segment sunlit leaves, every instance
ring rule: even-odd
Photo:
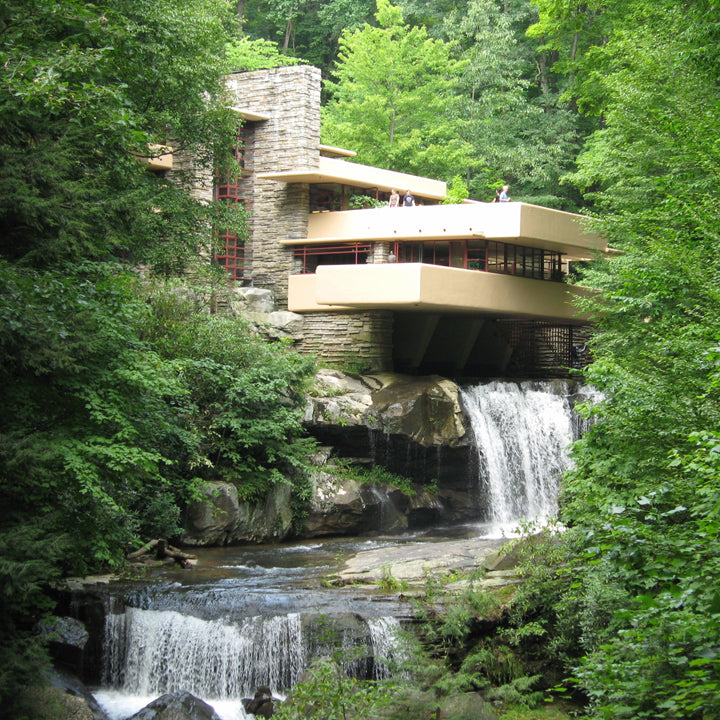
[[[450,45],[429,37],[425,28],[403,25],[401,9],[381,0],[378,4],[377,20],[380,28],[368,24],[341,37],[339,57],[334,74],[336,79],[327,86],[331,99],[323,113],[323,136],[328,143],[356,149],[360,162],[428,176],[450,179],[455,173],[452,169],[466,167],[469,147],[458,139],[453,129],[454,110],[457,106],[458,76],[463,64],[455,59]]]
[[[195,0],[189,3],[108,1],[94,5],[66,0],[59,3],[40,0],[14,1],[5,4],[0,20],[6,30],[0,36],[0,62],[4,66],[0,121],[2,140],[0,144],[0,253],[8,258],[43,267],[67,260],[104,259],[121,252],[148,263],[172,256],[178,266],[197,254],[212,218],[208,207],[187,193],[196,181],[195,173],[176,170],[173,184],[146,171],[135,156],[146,154],[148,143],[164,144],[194,155],[198,167],[209,171],[214,158],[220,159],[232,142],[237,118],[222,106],[221,64],[226,7],[215,0]],[[168,208],[161,228],[151,222],[152,214]]]

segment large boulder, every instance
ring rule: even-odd
[[[219,546],[243,542],[265,542],[283,540],[292,530],[291,491],[289,485],[278,485],[270,489],[264,500],[253,502],[241,502],[238,497],[237,488],[232,483],[217,481],[209,481],[202,486],[201,491],[203,497],[190,503],[186,511],[185,520],[185,531],[181,541],[185,546]]]
[[[220,716],[216,713],[212,707],[200,699],[185,691],[180,691],[162,695],[130,718],[130,720],[221,720]]]
[[[292,532],[291,486],[286,484],[273,486],[268,492],[264,500],[253,502],[244,502],[240,504],[239,522],[231,537],[231,542],[276,542],[284,539]]]
[[[416,377],[387,374],[373,376],[383,384],[372,395],[372,405],[368,413],[368,425],[391,435],[401,435],[411,439],[423,447],[454,447],[466,442],[466,431],[464,415],[459,398],[459,388],[455,383],[439,376]]]
[[[232,309],[237,313],[252,317],[256,315],[265,315],[274,311],[275,307],[275,303],[273,294],[270,290],[252,287],[234,287],[230,303]]]
[[[262,334],[270,339],[281,339],[285,338],[295,340],[303,338],[304,320],[302,315],[288,311],[273,311],[265,317],[265,326],[259,328]]]
[[[317,372],[312,391],[308,398],[304,420],[305,424],[312,427],[333,427],[340,426],[346,428],[361,427],[365,429],[368,425],[368,414],[373,402],[372,393],[383,385],[372,377],[353,376],[331,369],[322,369]]]
[[[25,687],[19,690],[16,699],[16,703],[19,708],[18,718],[31,718],[35,720],[98,720],[98,716],[94,715],[83,698],[66,692],[59,688],[50,686],[41,687]]]
[[[459,388],[455,383],[439,376],[417,377],[386,373],[353,377],[336,370],[323,369],[316,374],[314,389],[309,397],[305,415],[305,424],[315,427],[339,426],[343,428],[361,426],[367,430],[389,435],[399,435],[411,439],[423,447],[458,446],[467,442],[464,416],[459,399]]]
[[[389,704],[378,712],[376,720],[406,720],[410,717],[414,720],[497,720],[497,716],[490,705],[477,693],[458,693],[441,698],[437,698],[433,692],[412,688],[396,696]]]
[[[484,700],[479,693],[474,692],[472,693],[459,693],[448,696],[442,699],[440,703],[440,711],[438,717],[444,720],[497,720],[497,716],[488,702]]]
[[[236,486],[226,482],[212,481],[204,483],[201,489],[202,498],[192,501],[188,506],[186,511],[185,532],[182,544],[194,546],[221,546],[229,543],[238,524],[240,515],[240,509],[237,490]]]
[[[82,671],[83,656],[89,637],[89,633],[83,622],[75,618],[67,616],[60,616],[47,620],[43,620],[39,625],[39,631],[46,637],[51,655],[56,664],[78,674]]]
[[[305,519],[302,534],[306,537],[359,534],[366,531],[400,532],[406,529],[408,525],[406,516],[393,501],[386,486],[363,485],[353,479],[340,477],[329,471],[317,470],[313,476],[313,486],[314,490],[309,513]]]
[[[256,691],[253,698],[243,698],[242,704],[246,714],[251,714],[258,717],[269,718],[273,716],[276,704],[280,701],[272,696],[271,688],[265,686],[261,686]]]
[[[446,488],[466,492],[474,475],[472,470],[475,454],[472,437],[460,399],[460,389],[455,383],[439,376],[416,377],[390,373],[356,376],[325,368],[316,374],[314,387],[309,393],[304,422],[310,433],[322,443],[333,447],[339,456],[358,459],[374,466],[380,466],[421,485],[434,484],[442,490]],[[455,501],[459,514],[450,513],[448,518],[471,519],[474,513],[464,508],[474,505]]]

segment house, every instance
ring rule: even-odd
[[[441,204],[448,191],[444,182],[362,165],[353,160],[354,152],[320,144],[320,70],[306,65],[230,74],[227,78],[228,93],[242,123],[238,157],[244,170],[236,182],[213,187],[208,178],[205,193],[220,202],[244,202],[251,216],[250,238],[245,244],[226,234],[217,257],[233,282],[271,290],[278,307],[304,316],[303,337],[296,346],[300,352],[316,354],[323,362],[349,365],[359,369],[469,376],[560,376],[578,362],[589,333],[588,320],[572,302],[582,290],[561,282],[570,262],[585,260],[608,249],[602,238],[584,230],[581,216],[517,202]],[[393,188],[414,193],[418,207],[352,207],[386,200]]]

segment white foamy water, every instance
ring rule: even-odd
[[[162,694],[178,691],[187,691],[211,705],[223,720],[244,720],[255,716],[245,714],[241,700],[253,696],[258,686],[269,685],[274,696],[282,699],[311,661],[299,614],[245,617],[228,623],[221,619],[207,620],[173,610],[126,607],[123,612],[115,604],[106,616],[104,641],[103,687],[93,693],[111,720],[125,720]],[[391,665],[402,656],[397,635],[399,621],[392,617],[373,617],[365,620],[376,679],[389,678],[393,673]],[[340,637],[335,639],[351,659],[353,648],[350,638]],[[352,673],[355,662],[350,659],[345,670]]]
[[[217,620],[206,620],[168,610],[150,610],[128,607],[124,613],[111,613],[106,617],[104,678],[107,685],[122,687],[125,692],[138,696],[157,695],[182,689],[202,698],[233,699],[252,696],[258,686],[267,685],[276,690],[292,686],[305,666],[300,616],[295,613],[272,617],[248,617],[237,623],[227,624]]]
[[[392,677],[404,676],[404,672],[395,666],[407,658],[403,644],[399,638],[400,624],[396,617],[384,616],[386,617],[368,618],[366,621],[369,629],[375,662],[374,667],[374,679],[380,680]]]
[[[479,481],[487,496],[490,528],[487,536],[510,537],[516,534],[519,522],[542,522],[556,513],[560,478],[569,463],[567,449],[573,438],[573,419],[566,385],[562,383],[536,382],[512,383],[493,382],[461,389],[462,402],[472,427],[478,455]]]
[[[125,720],[141,710],[158,697],[158,695],[136,695],[119,690],[102,689],[94,692],[93,695],[110,720]],[[256,716],[246,714],[240,700],[211,700],[205,699],[206,703],[212,706],[222,720],[253,720]]]

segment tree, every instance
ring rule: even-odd
[[[715,716],[720,698],[720,590],[718,586],[718,426],[720,422],[717,341],[720,333],[718,289],[720,217],[716,179],[720,168],[717,140],[720,117],[717,9],[704,1],[680,8],[669,0],[662,2],[609,3],[604,21],[612,32],[576,58],[576,69],[583,79],[569,87],[580,107],[602,115],[605,125],[589,139],[572,179],[591,195],[600,214],[597,226],[623,254],[595,263],[582,280],[600,292],[587,308],[594,313],[598,330],[592,343],[594,360],[585,377],[603,393],[590,434],[575,448],[575,466],[568,476],[562,500],[562,520],[570,526],[567,555],[545,587],[554,598],[545,608],[548,625],[561,630],[549,645],[562,649],[578,688],[590,700],[594,717],[702,718]]]
[[[612,28],[615,3],[607,3],[594,0],[590,2],[579,2],[575,0],[565,3],[558,3],[553,0],[532,0],[539,10],[539,16],[536,22],[528,28],[527,35],[540,41],[538,52],[543,53],[543,63],[541,67],[543,82],[549,85],[553,77],[561,80],[563,89],[573,86],[577,79],[578,70],[582,67],[584,55],[588,50],[602,44],[607,38]],[[548,72],[552,64],[552,73]]]
[[[458,80],[463,64],[453,57],[453,48],[449,44],[430,38],[424,28],[404,26],[401,8],[390,5],[389,0],[378,0],[377,27],[366,24],[360,29],[344,33],[340,40],[340,54],[334,73],[336,79],[326,85],[330,99],[323,112],[323,136],[325,142],[358,150],[358,158],[365,163],[423,175],[449,179],[468,164],[469,145],[458,139],[454,123],[457,116]]]
[[[573,167],[572,163],[579,150],[581,138],[576,114],[559,102],[556,94],[539,82],[536,67],[540,60],[535,48],[528,46],[524,33],[532,17],[528,3],[523,3],[510,11],[496,0],[471,0],[466,7],[451,14],[445,24],[446,35],[463,47],[466,64],[461,80],[464,92],[459,127],[462,137],[474,148],[466,174],[472,197],[488,200],[494,188],[507,182],[512,185],[514,199],[567,209],[576,209],[569,192],[559,187],[559,179]]]
[[[360,26],[367,20],[371,19],[375,4],[374,0],[329,0],[290,4],[273,0],[251,0],[244,6],[243,30],[249,37],[258,39],[265,38],[282,47],[283,54],[309,63],[320,68],[325,75],[336,58],[338,38],[343,30],[352,30]]]
[[[223,5],[212,0],[194,0],[180,8],[176,3],[109,0],[92,6],[74,0],[21,2],[12,0],[2,6],[0,52],[4,70],[2,104],[0,108],[0,163],[4,169],[0,178],[0,254],[9,259],[38,267],[79,259],[104,259],[124,253],[139,261],[175,269],[189,258],[197,258],[200,245],[206,245],[214,211],[191,196],[188,191],[196,180],[194,172],[174,172],[173,182],[145,171],[136,158],[148,155],[150,146],[169,147],[197,158],[196,169],[207,170],[228,151],[237,120],[221,103],[220,65],[226,16]]]
[[[76,0],[9,0],[0,7],[0,55],[3,87],[0,102],[0,378],[3,412],[0,421],[0,648],[0,713],[12,714],[16,686],[37,680],[45,657],[36,622],[53,607],[46,592],[50,583],[72,574],[119,566],[126,551],[151,534],[176,534],[181,506],[213,462],[224,469],[241,454],[257,473],[248,496],[280,480],[299,478],[297,389],[308,363],[258,348],[238,327],[232,337],[245,351],[227,358],[221,350],[231,331],[200,310],[194,327],[212,326],[215,336],[169,353],[156,334],[148,332],[151,303],[129,261],[142,263],[144,271],[170,275],[190,267],[210,269],[213,223],[242,225],[243,217],[202,202],[191,191],[199,173],[234,171],[230,150],[237,131],[237,116],[223,106],[222,53],[233,18],[220,0],[102,0],[94,5]],[[256,435],[250,442],[239,436],[257,406],[258,388],[278,391],[266,420],[267,448]],[[140,159],[169,146],[194,161],[186,170],[180,162],[170,177],[150,173]],[[226,395],[196,392],[213,373],[238,379]],[[196,417],[212,418],[196,428],[191,421]],[[202,403],[215,402],[213,413]]]
[[[245,36],[241,36],[236,40],[228,43],[225,48],[226,60],[226,67],[228,72],[240,72],[300,64],[298,59],[281,53],[277,45],[271,41],[262,39],[253,40]]]

